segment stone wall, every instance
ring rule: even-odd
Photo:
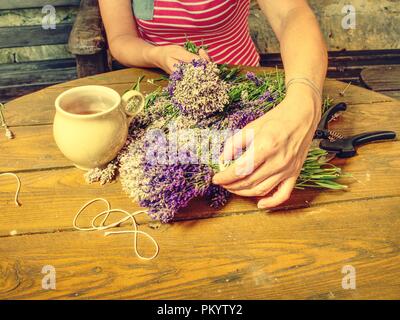
[[[319,21],[330,50],[342,50],[340,49],[355,50],[392,49],[400,49],[400,0],[309,0],[310,5],[313,9]],[[279,52],[279,45],[271,29],[258,6],[256,0],[252,0],[249,22],[253,38],[260,52]],[[347,13],[342,13],[342,8],[346,5],[354,5],[356,22],[355,29],[342,29],[342,20]]]
[[[66,45],[49,45],[47,46],[42,46],[0,49],[0,64],[5,63],[20,62],[36,60],[59,59],[73,57],[68,53]],[[40,8],[36,9],[6,10],[0,10],[0,27],[18,26],[41,25],[44,14],[42,12]],[[59,7],[56,12],[56,23],[65,23],[72,22],[75,17],[77,8]]]
[[[389,49],[400,48],[400,0],[309,0],[310,4],[314,10],[321,24],[322,29],[328,43],[330,50],[346,49],[351,50],[374,49]],[[70,57],[65,45],[55,45],[25,48],[0,49],[0,63],[22,62],[22,61],[64,58]],[[249,22],[253,37],[260,52],[279,52],[279,46],[271,29],[266,21],[255,0],[252,0]],[[6,10],[0,11],[0,27],[7,26],[34,25],[41,24],[43,15],[40,9],[25,9],[23,10]],[[345,15],[342,11],[343,6],[348,4],[354,5],[356,12],[356,28],[347,30],[342,28],[342,20]],[[76,13],[76,8],[57,8],[57,23],[72,22]]]

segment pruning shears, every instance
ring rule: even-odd
[[[329,108],[323,115],[320,121],[314,136],[314,139],[321,139],[319,146],[322,149],[328,151],[328,161],[335,157],[342,158],[348,158],[356,155],[356,147],[372,142],[386,140],[392,140],[396,138],[396,133],[392,131],[376,131],[366,132],[347,137],[345,137],[338,132],[327,129],[330,121],[337,117],[338,113],[346,110],[347,106],[343,101]]]

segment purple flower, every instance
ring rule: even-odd
[[[255,83],[254,84],[257,86],[261,86],[264,83],[262,79],[258,78],[253,72],[247,72],[246,74],[246,78],[251,81]]]
[[[145,195],[139,202],[141,206],[148,207],[150,216],[154,219],[158,219],[165,223],[171,221],[180,208],[186,207],[191,200],[196,197],[203,196],[211,183],[212,174],[212,170],[208,165],[202,164],[184,164],[180,163],[168,164],[163,165],[144,162],[143,166],[144,180],[145,182],[143,187],[146,191]]]
[[[206,190],[205,196],[208,201],[209,205],[213,208],[220,208],[224,206],[227,202],[228,201],[230,196],[230,192],[222,187],[217,185],[211,184],[207,191]]]
[[[170,96],[173,96],[176,84],[181,80],[182,80],[184,71],[184,65],[183,63],[179,63],[177,66],[177,67],[174,72],[170,75],[169,82],[167,89]]]
[[[265,113],[261,110],[254,109],[248,108],[250,109],[239,110],[233,113],[228,116],[228,128],[232,130],[241,129],[245,127],[246,125],[255,120],[264,114]]]
[[[274,100],[271,96],[270,90],[269,92],[268,90],[266,91],[262,94],[258,100],[261,102],[268,101],[272,101]]]

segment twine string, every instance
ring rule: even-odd
[[[17,189],[15,193],[14,201],[16,205],[17,206],[21,206],[21,205],[18,200],[19,195],[21,187],[21,183],[20,179],[17,175],[13,173],[10,173],[6,172],[8,173],[0,173],[0,177],[3,176],[10,176],[15,177],[15,178],[17,181]]]
[[[147,212],[147,210],[139,210],[131,213],[122,209],[112,209],[109,201],[103,198],[96,198],[89,201],[81,207],[74,217],[73,222],[73,227],[80,231],[99,231],[108,230],[112,228],[116,227],[129,220],[133,221],[132,222],[133,230],[112,231],[108,231],[104,233],[105,236],[117,234],[125,234],[130,233],[134,234],[134,252],[140,259],[145,260],[152,260],[158,255],[159,251],[159,246],[155,239],[149,234],[143,231],[138,230],[137,222],[136,221],[135,216]],[[77,220],[84,210],[92,204],[99,201],[103,201],[106,205],[107,209],[99,213],[94,217],[92,219],[90,223],[91,227],[79,227],[77,224]],[[146,257],[140,254],[138,250],[138,235],[140,234],[146,236],[154,244],[155,250],[153,255],[149,257]],[[122,213],[126,216],[117,221],[107,225],[106,223],[112,213]],[[103,215],[104,217],[99,224],[95,224]]]

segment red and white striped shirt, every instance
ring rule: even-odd
[[[259,55],[251,38],[248,25],[248,21],[250,0],[154,0],[154,15],[152,20],[144,20],[136,18],[139,33],[142,38],[148,42],[155,45],[168,45],[172,44],[183,45],[186,40],[190,40],[199,46],[203,44],[208,46],[208,53],[212,60],[217,63],[225,63],[239,65],[257,66],[259,63]]]

